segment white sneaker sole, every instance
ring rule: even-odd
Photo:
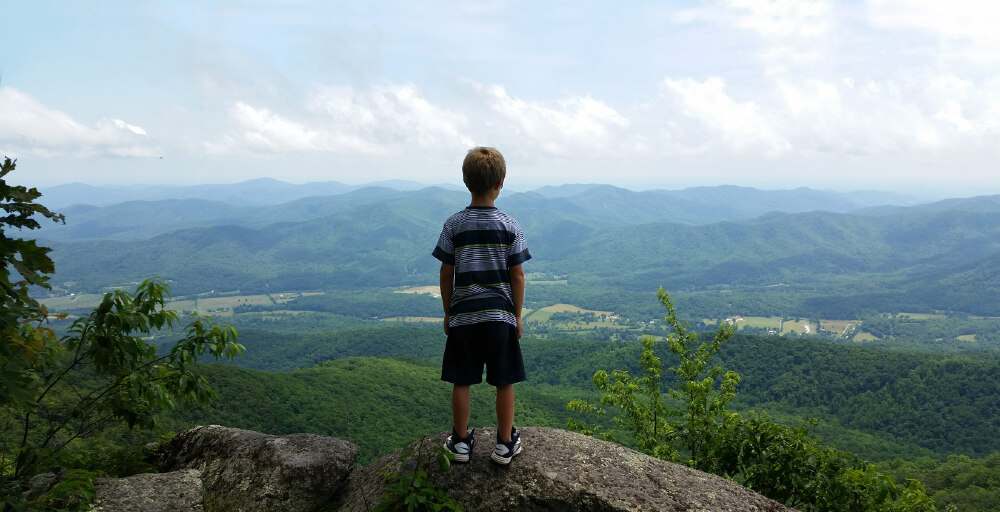
[[[470,454],[462,454],[451,451],[448,446],[447,441],[443,445],[444,449],[450,452],[454,457],[454,462],[461,463],[468,463],[470,460]]]
[[[505,457],[497,454],[496,451],[492,452],[491,459],[495,462],[502,465],[506,465],[510,464],[513,458],[522,452],[522,446],[519,442],[515,447],[514,451],[509,457]]]

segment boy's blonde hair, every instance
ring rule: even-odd
[[[497,149],[490,147],[476,147],[468,151],[462,166],[463,180],[470,192],[475,195],[481,196],[485,195],[505,179],[506,167],[504,157]]]

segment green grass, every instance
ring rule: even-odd
[[[52,312],[58,312],[67,310],[84,309],[91,309],[99,304],[104,294],[92,294],[82,293],[71,295],[40,299],[39,302],[46,306]]]
[[[300,297],[320,296],[323,292],[280,292],[269,294],[228,295],[195,296],[176,298],[168,302],[168,307],[175,310],[220,316],[232,316],[234,308],[241,306],[270,306],[284,304]],[[53,312],[82,309],[90,309],[96,307],[103,298],[103,294],[77,294],[72,296],[52,297],[38,300]]]
[[[787,334],[794,333],[806,335],[817,335],[820,327],[824,330],[839,335],[845,331],[848,327],[860,324],[859,320],[821,320],[818,327],[816,322],[805,320],[784,320],[778,316],[737,316],[729,318],[735,319],[738,328],[771,329],[780,330],[780,334]],[[701,322],[710,325],[718,323],[717,319],[705,318]]]
[[[858,326],[862,322],[855,320],[820,320],[820,330],[826,331],[841,336],[850,329]]]
[[[863,342],[870,342],[877,341],[880,339],[870,333],[863,331],[861,331],[857,333],[852,337],[852,341]]]
[[[816,335],[818,330],[816,323],[808,320],[785,320],[782,325],[782,334],[789,334],[794,333],[804,335]]]
[[[570,313],[585,314],[589,313],[600,316],[600,315],[611,316],[613,313],[609,311],[601,311],[586,309],[575,305],[559,303],[543,307],[535,310],[528,314],[524,317],[526,321],[539,322],[546,322],[550,321],[553,314],[560,313]]]
[[[934,313],[922,313],[902,312],[897,315],[898,318],[905,318],[913,320],[923,321],[930,320],[942,320],[948,318],[948,316],[944,314]]]
[[[753,328],[761,328],[766,329],[771,328],[778,329],[782,318],[773,316],[772,317],[750,316],[746,317],[739,317],[743,321],[737,320],[737,326],[740,328],[748,327]]]
[[[438,366],[392,359],[361,357],[334,360],[317,367],[286,372],[267,372],[216,366],[204,368],[219,397],[212,406],[182,410],[171,422],[171,428],[180,429],[199,424],[219,424],[276,434],[308,432],[348,439],[359,445],[361,462],[365,462],[380,454],[396,449],[423,435],[448,430],[451,424],[450,401],[451,384],[440,381]],[[517,386],[516,424],[565,427],[567,418],[564,406],[569,399],[589,397],[586,390],[531,383]],[[487,385],[473,386],[472,426],[482,427],[495,425],[494,389]]]
[[[411,316],[399,316],[397,317],[389,317],[381,319],[382,321],[391,322],[407,322],[426,323],[443,322],[443,319],[439,317]]]

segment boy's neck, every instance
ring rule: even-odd
[[[495,207],[495,199],[493,198],[482,196],[477,196],[473,195],[471,201],[470,206],[475,207]]]

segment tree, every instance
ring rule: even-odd
[[[48,325],[48,310],[30,295],[32,287],[49,288],[49,278],[55,269],[47,248],[31,240],[8,236],[12,229],[31,230],[40,228],[36,215],[62,223],[64,217],[35,202],[41,195],[36,189],[9,185],[5,179],[15,168],[15,162],[5,158],[0,175],[0,207],[8,214],[0,219],[0,333],[0,420],[15,420],[0,431],[0,490],[6,493],[45,464],[55,464],[61,451],[76,440],[87,438],[115,424],[150,426],[158,413],[185,399],[204,401],[214,395],[206,379],[194,371],[199,357],[233,358],[245,349],[237,341],[236,329],[195,317],[167,350],[156,343],[157,337],[178,336],[172,332],[180,317],[167,307],[168,286],[157,280],[145,280],[131,293],[120,289],[105,294],[100,304],[91,313],[74,321],[61,339]],[[10,503],[4,497],[1,508]]]
[[[166,353],[160,354],[151,339],[174,326],[178,319],[177,313],[166,308],[167,286],[160,282],[148,279],[139,285],[134,293],[118,290],[105,294],[102,301],[88,316],[75,320],[60,342],[61,352],[52,366],[38,375],[32,402],[19,410],[20,430],[14,474],[15,478],[25,476],[42,461],[51,459],[74,440],[90,436],[115,422],[123,422],[129,426],[150,426],[158,413],[173,407],[180,398],[203,402],[214,396],[206,378],[194,372],[194,365],[205,352],[216,358],[233,358],[244,350],[233,327],[216,325],[203,318],[196,318],[185,327],[183,336]]]
[[[763,416],[753,415],[746,418],[727,409],[735,396],[741,376],[712,363],[723,344],[734,335],[734,325],[724,323],[711,338],[704,339],[689,331],[679,320],[670,296],[661,288],[658,292],[659,301],[666,311],[665,320],[670,329],[666,341],[670,353],[677,358],[677,364],[667,370],[676,378],[671,385],[664,381],[663,363],[656,353],[657,338],[643,336],[640,360],[641,375],[636,377],[626,370],[598,370],[592,379],[601,396],[598,404],[575,400],[566,406],[577,413],[604,415],[614,413],[614,422],[640,450],[657,457],[684,461],[691,466],[727,477],[768,497],[807,511],[838,511],[933,512],[937,508],[920,483],[911,480],[901,487],[889,476],[851,455],[822,445],[803,428],[792,428],[775,423]],[[602,432],[577,420],[570,420],[570,428],[612,439],[614,432]]]
[[[664,318],[669,330],[665,339],[670,352],[678,358],[678,365],[665,369],[661,358],[656,354],[657,338],[644,335],[641,340],[643,348],[640,357],[641,376],[636,377],[626,370],[596,371],[593,382],[602,395],[598,406],[578,399],[567,404],[570,410],[585,413],[606,414],[608,406],[617,409],[616,423],[632,435],[640,449],[660,458],[675,460],[680,456],[680,449],[686,450],[689,464],[700,467],[715,433],[722,427],[728,405],[735,396],[740,377],[736,372],[725,372],[718,365],[712,366],[711,361],[723,345],[735,332],[734,325],[723,322],[711,340],[703,341],[680,321],[670,296],[661,288],[656,295],[667,313]],[[665,377],[669,371],[679,385],[668,388]],[[573,422],[571,428],[588,431],[581,423]],[[674,401],[671,407],[664,398],[664,391]]]
[[[37,376],[36,370],[47,365],[52,358],[56,343],[55,333],[43,325],[48,315],[46,308],[29,295],[30,287],[49,288],[48,277],[55,269],[49,254],[50,249],[38,246],[35,241],[22,239],[11,235],[12,230],[33,230],[41,227],[35,215],[57,222],[64,222],[64,217],[35,202],[41,195],[37,189],[10,185],[5,178],[16,169],[16,161],[4,157],[0,172],[0,207],[6,215],[0,218],[0,404],[22,403],[29,398],[33,381]]]

